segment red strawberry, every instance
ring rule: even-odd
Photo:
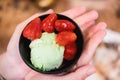
[[[56,37],[56,40],[57,44],[62,45],[60,46],[64,46],[71,43],[75,42],[77,38],[76,34],[73,32],[68,31],[65,31],[58,33]]]
[[[64,56],[64,59],[68,60],[72,60],[74,57],[76,53],[77,49],[76,44],[74,43],[72,43],[65,46]]]
[[[42,27],[43,31],[50,33],[54,32],[55,26],[54,28],[55,22],[57,19],[57,15],[54,13],[51,14],[42,21]]]
[[[42,31],[41,26],[41,22],[40,18],[36,18],[28,24],[23,31],[23,36],[31,40],[33,40],[41,37]]]
[[[67,20],[56,20],[55,25],[56,30],[60,32],[63,31],[74,31],[75,27],[73,23]]]

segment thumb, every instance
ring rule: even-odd
[[[25,26],[31,21],[35,18],[41,15],[46,14],[53,13],[53,10],[51,9],[43,13],[37,13],[32,16],[26,20],[19,24],[18,25],[15,30],[11,38],[9,43],[8,44],[7,50],[10,50],[12,48],[13,50],[16,46],[16,43],[18,47],[18,45],[20,36]]]
[[[67,75],[61,78],[64,78],[62,79],[60,80],[84,80],[89,76],[95,73],[96,71],[94,67],[95,66],[89,65],[87,65],[79,68],[74,72]]]

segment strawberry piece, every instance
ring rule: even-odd
[[[41,37],[42,31],[41,26],[41,22],[40,18],[36,18],[28,24],[23,31],[23,36],[31,40],[33,40]]]
[[[74,31],[75,27],[73,23],[67,20],[56,20],[55,25],[55,29],[60,32],[63,31]]]
[[[73,60],[77,50],[77,48],[75,43],[72,43],[65,46],[64,56],[64,59],[69,60]]]
[[[57,19],[57,15],[54,13],[51,14],[42,21],[42,27],[43,31],[50,33],[54,32],[55,27],[53,26],[55,26],[55,22]]]
[[[56,40],[57,44],[58,44],[62,46],[64,46],[68,44],[72,43],[76,41],[77,37],[75,33],[70,31],[65,31],[58,33],[56,37]]]

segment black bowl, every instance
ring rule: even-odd
[[[74,24],[76,28],[75,28],[74,32],[76,33],[77,37],[76,43],[77,47],[77,52],[73,60],[69,61],[63,60],[63,64],[57,69],[56,69],[49,71],[43,71],[33,66],[30,60],[30,50],[29,45],[31,41],[24,37],[23,36],[22,34],[21,34],[19,42],[19,48],[20,54],[24,62],[32,69],[38,72],[42,73],[51,74],[55,74],[67,71],[68,70],[71,68],[72,68],[72,66],[76,64],[76,63],[80,57],[81,53],[82,53],[83,49],[84,42],[82,33],[78,25],[71,19],[70,18],[60,14],[57,14],[59,20],[60,19],[68,20]],[[39,17],[41,20],[42,20],[48,16],[50,14],[45,14],[47,15],[43,15]]]

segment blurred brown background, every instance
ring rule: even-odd
[[[119,33],[120,31],[120,22],[120,1],[118,0],[0,0],[0,53],[4,52],[11,36],[15,29],[17,25],[18,24],[37,12],[43,12],[50,8],[54,9],[56,13],[57,12],[61,12],[76,6],[85,6],[89,9],[87,10],[94,9],[98,11],[100,16],[98,20],[96,21],[105,21],[108,25],[108,29],[110,29]],[[120,80],[120,54],[120,48],[119,44],[110,44],[102,43],[98,49],[96,51],[96,55],[94,56],[93,63],[96,67],[98,72],[90,78],[87,80]]]

